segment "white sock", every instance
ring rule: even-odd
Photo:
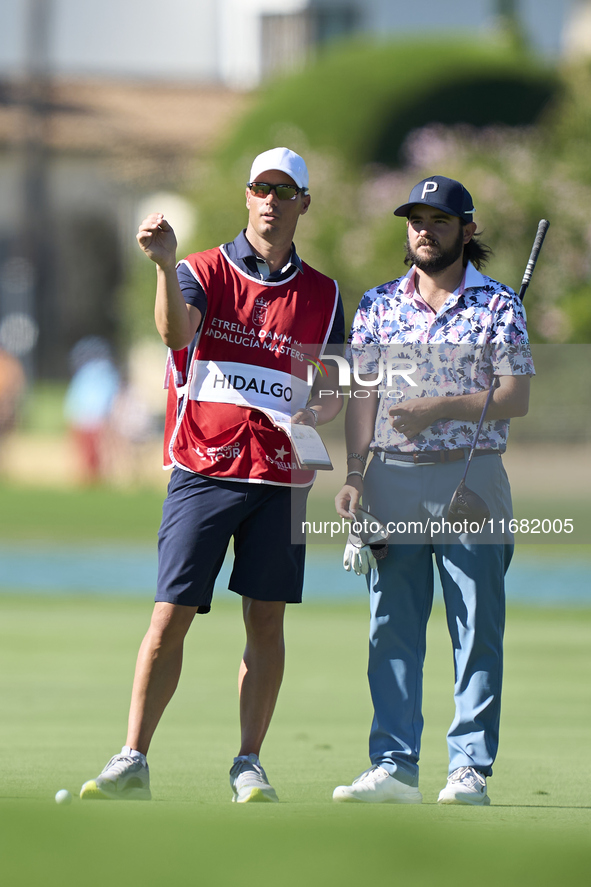
[[[125,745],[122,749],[121,754],[126,756],[130,756],[135,759],[140,761],[143,765],[147,765],[146,756],[140,752]]]
[[[235,757],[233,760],[234,764],[240,761],[249,761],[250,755],[242,755]],[[260,763],[259,759],[257,755],[255,755],[257,762]]]

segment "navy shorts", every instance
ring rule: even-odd
[[[168,494],[163,506],[163,517],[158,539],[158,577],[156,601],[198,607],[200,613],[209,613],[215,580],[222,566],[230,538],[234,538],[234,562],[228,588],[238,594],[265,601],[301,602],[304,575],[305,545],[292,543],[292,527],[301,527],[305,517],[306,501],[309,489],[236,482],[202,476],[174,468],[168,488]]]

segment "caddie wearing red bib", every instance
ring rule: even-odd
[[[336,282],[302,262],[292,240],[299,218],[309,209],[308,172],[303,158],[286,148],[274,148],[254,159],[246,191],[248,226],[233,241],[176,262],[176,239],[172,228],[160,212],[143,220],[137,238],[140,246],[157,267],[156,326],[169,351],[166,376],[168,395],[164,452],[164,466],[173,468],[160,530],[158,586],[151,624],[139,650],[132,695],[126,746],[110,760],[99,776],[83,784],[81,798],[150,799],[147,754],[154,732],[180,677],[184,638],[196,614],[210,611],[214,584],[232,537],[235,557],[228,587],[241,596],[247,640],[239,672],[241,744],[229,775],[234,802],[278,801],[258,757],[272,716],[283,674],[284,658],[283,622],[285,605],[302,601],[304,544],[293,544],[292,528],[304,525],[306,497],[315,474],[299,469],[288,437],[275,423],[288,420],[313,426],[330,421],[340,411],[339,399],[318,398],[308,384],[308,365],[327,346],[344,343],[344,312]],[[328,368],[330,379],[322,382],[337,391],[337,368]]]

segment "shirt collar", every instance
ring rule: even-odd
[[[485,278],[474,266],[471,262],[468,262],[463,282],[464,284],[463,289],[458,294],[458,296],[462,295],[466,290],[473,288],[482,288],[485,284]],[[398,288],[400,294],[408,295],[414,292],[414,278],[416,267],[414,264],[400,281]]]
[[[245,233],[246,229],[243,229],[238,235],[233,242],[236,249],[236,257],[245,261],[250,258],[256,259],[257,254],[248,240]],[[294,265],[298,271],[303,272],[303,268],[302,263],[296,251],[295,244],[292,242],[290,256],[285,266],[279,271],[274,273],[285,273],[290,265]]]
[[[474,266],[471,262],[468,262],[465,279],[464,291],[471,288],[482,288],[485,284],[485,278]]]

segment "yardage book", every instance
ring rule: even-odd
[[[313,427],[301,424],[294,424],[281,413],[273,410],[263,409],[262,411],[270,418],[274,425],[282,430],[290,439],[294,456],[300,468],[311,470],[334,470],[329,455],[320,436]]]

